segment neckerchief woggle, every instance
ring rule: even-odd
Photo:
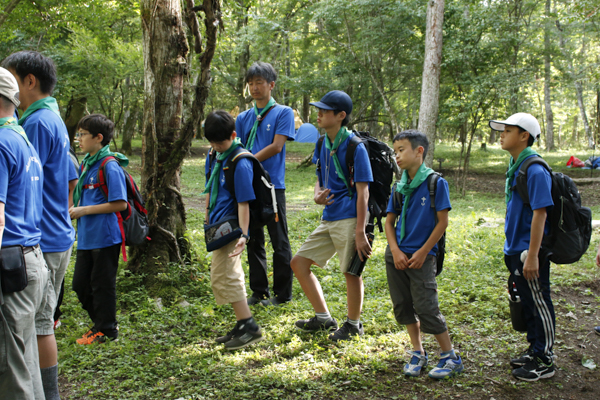
[[[255,142],[257,134],[258,125],[262,120],[265,114],[269,111],[271,107],[277,104],[272,96],[267,104],[259,114],[259,112],[255,101],[254,106],[254,113],[256,118],[254,122],[253,126],[246,141],[246,147],[251,153]]]
[[[540,156],[535,150],[528,146],[520,153],[516,161],[511,157],[509,163],[509,167],[506,173],[505,194],[505,202],[507,203],[511,200],[512,196],[511,184],[513,180],[515,175],[519,168],[522,162],[527,158],[533,155]]]
[[[397,186],[396,191],[403,195],[404,197],[403,205],[401,215],[401,231],[399,245],[405,237],[405,226],[408,203],[412,194],[434,171],[426,166],[423,162],[414,177],[408,184],[409,176],[407,170],[404,170],[400,181]]]
[[[236,137],[233,141],[229,149],[222,153],[217,152],[216,162],[212,169],[210,177],[206,184],[204,192],[202,194],[210,194],[209,209],[209,214],[212,213],[215,206],[218,195],[219,187],[219,176],[223,166],[223,161],[238,147],[242,146],[240,139]]]

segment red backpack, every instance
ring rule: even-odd
[[[122,167],[126,179],[127,197],[127,208],[120,212],[116,212],[122,239],[122,252],[124,261],[127,261],[125,246],[137,246],[142,245],[151,240],[148,236],[149,230],[147,211],[144,206],[144,201],[138,188],[132,176]],[[113,161],[118,163],[118,161],[114,156],[109,156],[104,158],[98,170],[98,176],[97,183],[84,186],[84,189],[100,188],[108,202],[108,189],[105,178],[106,174],[105,169],[106,164]]]

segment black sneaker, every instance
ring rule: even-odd
[[[600,326],[597,326],[594,328],[594,332],[599,335],[600,335]]]
[[[256,297],[254,295],[252,296],[247,298],[247,304],[250,306],[255,305],[260,303],[263,299]]]
[[[216,338],[215,341],[219,344],[224,344],[232,339],[238,331],[239,330],[238,326],[237,322],[233,329],[223,336]]]
[[[261,299],[260,304],[267,307],[272,306],[278,306],[288,302],[289,301],[281,301],[276,298],[276,297],[271,297],[271,298],[262,300]]]
[[[329,331],[336,330],[338,327],[337,321],[333,318],[327,321],[323,322],[318,320],[317,316],[311,317],[313,318],[299,320],[295,322],[295,327],[305,332],[316,332],[322,330]]]
[[[347,321],[340,328],[331,334],[327,337],[334,342],[350,340],[354,336],[360,336],[364,334],[364,331],[362,322],[359,322],[359,328],[357,328],[352,325]]]
[[[533,351],[531,347],[529,347],[528,350],[516,358],[510,360],[510,364],[513,369],[519,368],[523,366],[529,362],[530,361],[534,359],[534,355]]]
[[[263,340],[264,338],[261,331],[260,326],[256,331],[252,331],[243,328],[237,330],[237,331],[231,339],[224,344],[226,350],[236,350],[245,347],[249,345]]]
[[[552,377],[555,373],[555,367],[552,361],[552,358],[549,358],[549,362],[548,364],[539,358],[541,357],[536,357],[528,362],[523,366],[512,371],[513,376],[518,379],[531,382]]]

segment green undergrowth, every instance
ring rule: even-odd
[[[123,264],[118,277],[118,315],[121,340],[107,344],[82,347],[74,340],[86,331],[89,321],[72,291],[67,290],[63,307],[63,325],[56,331],[60,357],[60,373],[69,383],[68,389],[73,399],[295,399],[360,397],[413,398],[434,398],[442,396],[450,389],[468,393],[485,393],[488,365],[506,359],[524,344],[524,338],[511,329],[505,285],[507,276],[502,254],[504,205],[503,197],[469,192],[465,198],[458,198],[453,181],[449,178],[453,209],[450,213],[445,268],[438,280],[440,307],[447,320],[453,342],[465,361],[465,372],[453,380],[431,385],[426,378],[410,381],[404,379],[400,372],[410,345],[406,330],[395,323],[386,278],[384,258],[385,235],[377,232],[372,256],[364,273],[365,295],[363,316],[365,335],[358,340],[338,345],[328,342],[326,334],[306,335],[293,328],[294,321],[315,315],[298,283],[294,281],[294,301],[278,308],[252,307],[253,314],[264,330],[265,340],[244,350],[229,353],[213,342],[215,338],[231,329],[235,319],[230,306],[216,306],[210,286],[210,255],[205,251],[202,227],[203,214],[194,208],[188,209],[188,238],[192,246],[192,261],[184,266],[173,264],[163,278],[179,289],[182,298],[168,308],[163,300],[150,297],[142,285],[143,277],[130,274]],[[320,209],[311,204],[315,168],[297,169],[292,163],[288,168],[288,208],[295,209],[287,214],[293,253],[319,223]],[[321,282],[331,314],[340,321],[346,316],[346,290],[344,277],[338,272],[339,260],[335,256],[326,268],[313,270]],[[593,261],[595,244],[599,238],[595,233],[592,247],[579,263],[553,267],[553,285],[570,286],[597,279],[598,273]],[[183,169],[184,196],[193,199],[203,185],[204,158],[187,159]],[[425,336],[425,348],[430,352],[432,363],[436,363],[439,350],[432,336]],[[72,265],[65,281],[68,289],[72,278]],[[305,145],[298,151],[304,154],[311,148]],[[505,362],[504,375],[509,376],[509,368]],[[248,272],[244,254],[242,263]]]

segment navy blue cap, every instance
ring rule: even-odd
[[[349,95],[342,91],[338,90],[334,90],[329,92],[321,98],[321,100],[317,102],[311,102],[310,105],[326,110],[343,111],[347,114],[351,113],[353,106],[352,101]]]

